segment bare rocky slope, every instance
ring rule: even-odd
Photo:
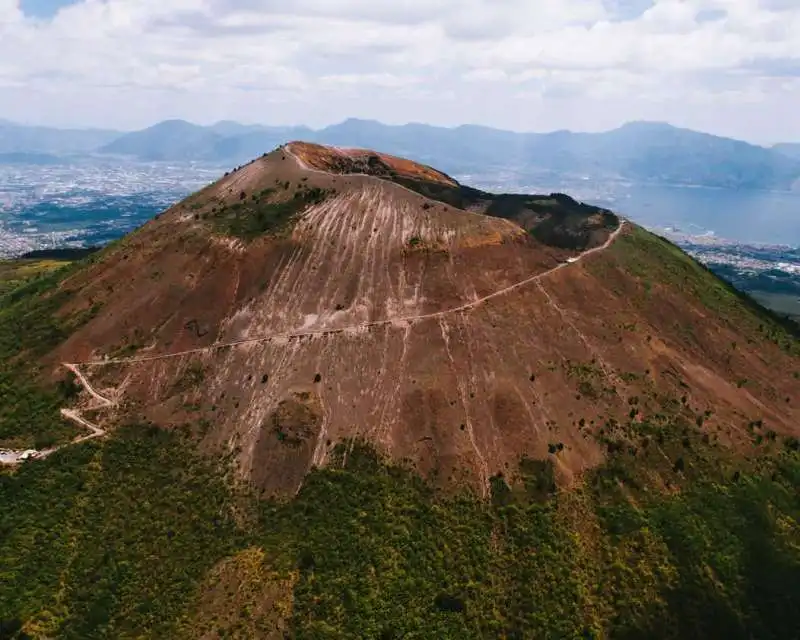
[[[603,447],[592,434],[609,421],[622,422],[657,408],[668,395],[708,416],[708,430],[733,443],[751,421],[764,418],[777,432],[791,433],[798,423],[797,381],[774,372],[792,370],[792,362],[780,345],[750,338],[736,318],[709,310],[701,296],[712,296],[723,309],[733,295],[722,288],[689,296],[682,283],[697,266],[677,261],[670,246],[661,256],[649,255],[652,238],[629,222],[605,247],[571,263],[566,262],[604,244],[623,223],[610,213],[555,196],[546,198],[492,196],[465,188],[435,170],[389,156],[293,143],[241,168],[169,210],[107,250],[60,285],[76,292],[60,313],[73,314],[95,309],[94,316],[47,357],[55,369],[61,362],[80,363],[92,385],[120,398],[108,421],[140,418],[167,427],[189,426],[209,449],[235,450],[242,474],[269,491],[296,491],[312,465],[323,465],[337,442],[360,436],[443,483],[466,480],[485,490],[492,474],[511,468],[522,455],[543,459],[558,445],[557,469],[564,480],[603,461]],[[551,244],[536,239],[546,225]],[[656,275],[656,268],[674,276],[672,282]],[[502,208],[503,218],[486,214]]]

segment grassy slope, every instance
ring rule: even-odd
[[[753,290],[749,294],[761,304],[771,309],[781,315],[785,315],[800,325],[800,298],[794,295],[775,293],[767,291]]]
[[[188,452],[176,437],[153,427],[140,426],[123,429],[106,445],[89,444],[68,448],[37,464],[25,465],[15,475],[0,476],[0,494],[5,508],[0,539],[0,564],[4,571],[0,589],[0,611],[4,612],[6,628],[19,627],[23,621],[28,635],[67,638],[134,637],[144,629],[153,637],[167,637],[162,631],[179,613],[193,586],[214,563],[238,544],[223,476],[212,463]]]
[[[75,427],[61,418],[58,410],[76,390],[65,377],[65,383],[53,388],[45,388],[38,380],[39,372],[34,364],[36,356],[47,352],[63,340],[70,331],[89,318],[85,316],[61,319],[56,318],[54,314],[70,294],[58,289],[58,285],[71,268],[67,263],[48,261],[23,261],[17,264],[3,263],[0,267],[0,399],[0,447],[17,448],[32,447],[43,448],[68,439],[76,434]]]
[[[0,295],[6,294],[19,286],[29,279],[48,274],[66,265],[63,261],[55,260],[21,259],[19,260],[6,260],[0,261]]]
[[[800,356],[800,332],[796,324],[760,305],[748,295],[738,290],[726,281],[714,276],[711,270],[691,258],[678,247],[667,240],[634,226],[631,233],[623,236],[616,242],[607,255],[607,259],[638,280],[648,293],[655,287],[661,287],[698,300],[709,310],[740,330],[745,334],[766,339],[793,355]]]
[[[493,478],[490,502],[468,494],[446,496],[436,493],[413,473],[382,461],[366,446],[340,447],[336,463],[312,473],[293,501],[267,502],[232,488],[223,465],[198,456],[185,436],[138,425],[120,429],[106,442],[87,443],[0,477],[0,622],[8,632],[21,627],[32,637],[281,637],[285,629],[300,638],[661,637],[786,638],[800,627],[800,612],[795,605],[800,589],[800,458],[797,441],[753,431],[753,454],[747,460],[720,446],[681,412],[677,401],[657,414],[616,426],[602,436],[608,447],[608,460],[570,491],[555,491],[551,462],[522,461],[515,477]],[[638,231],[615,246],[612,260],[640,273],[653,287],[678,285],[756,336],[796,353],[797,341],[768,315],[758,311],[670,245]]]

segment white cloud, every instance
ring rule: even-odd
[[[165,116],[205,121],[227,118],[264,122],[323,124],[352,115],[396,122],[420,120],[446,124],[469,122],[537,130],[566,127],[590,130],[613,126],[627,119],[655,118],[755,139],[800,139],[800,121],[789,117],[800,102],[800,2],[796,0],[417,0],[382,2],[367,0],[83,0],[62,9],[50,20],[25,18],[17,0],[0,0],[0,117],[65,124],[135,127]]]

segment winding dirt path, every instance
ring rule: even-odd
[[[90,395],[98,401],[101,406],[111,407],[115,405],[115,402],[103,396],[96,391],[88,381],[79,369],[77,364],[65,363],[61,365],[70,370],[76,377],[80,383],[87,391]]]
[[[104,436],[107,432],[97,425],[85,419],[78,410],[62,408],[60,412],[64,418],[71,421],[81,427],[89,430],[88,434],[81,435],[62,445],[42,450],[0,450],[0,464],[15,465],[29,459],[43,459],[66,447]],[[83,387],[97,402],[102,407],[114,407],[116,403],[97,392],[88,381],[80,370],[77,365],[69,363],[62,363],[63,366],[71,371]]]
[[[74,439],[70,444],[76,444],[91,439],[105,435],[106,431],[85,419],[75,410],[61,409],[61,414],[66,418],[90,430],[89,434]]]

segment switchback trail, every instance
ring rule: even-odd
[[[6,450],[0,451],[0,464],[14,465],[29,458],[34,459],[40,459],[45,458],[65,447],[69,446],[104,436],[106,431],[83,417],[78,410],[62,408],[60,412],[64,418],[71,421],[81,427],[89,430],[88,434],[81,435],[62,445],[41,450]],[[115,402],[103,396],[95,390],[75,364],[65,363],[61,365],[70,370],[88,393],[96,400],[98,405],[102,407],[109,407],[114,406]]]
[[[90,430],[89,434],[76,438],[69,444],[76,444],[91,439],[105,435],[105,431],[96,425],[86,420],[75,410],[61,409],[61,414],[66,418]]]
[[[115,402],[103,396],[96,391],[88,381],[79,369],[77,364],[66,363],[62,363],[63,366],[71,371],[76,377],[80,383],[92,397],[96,399],[101,406],[114,406]]]

